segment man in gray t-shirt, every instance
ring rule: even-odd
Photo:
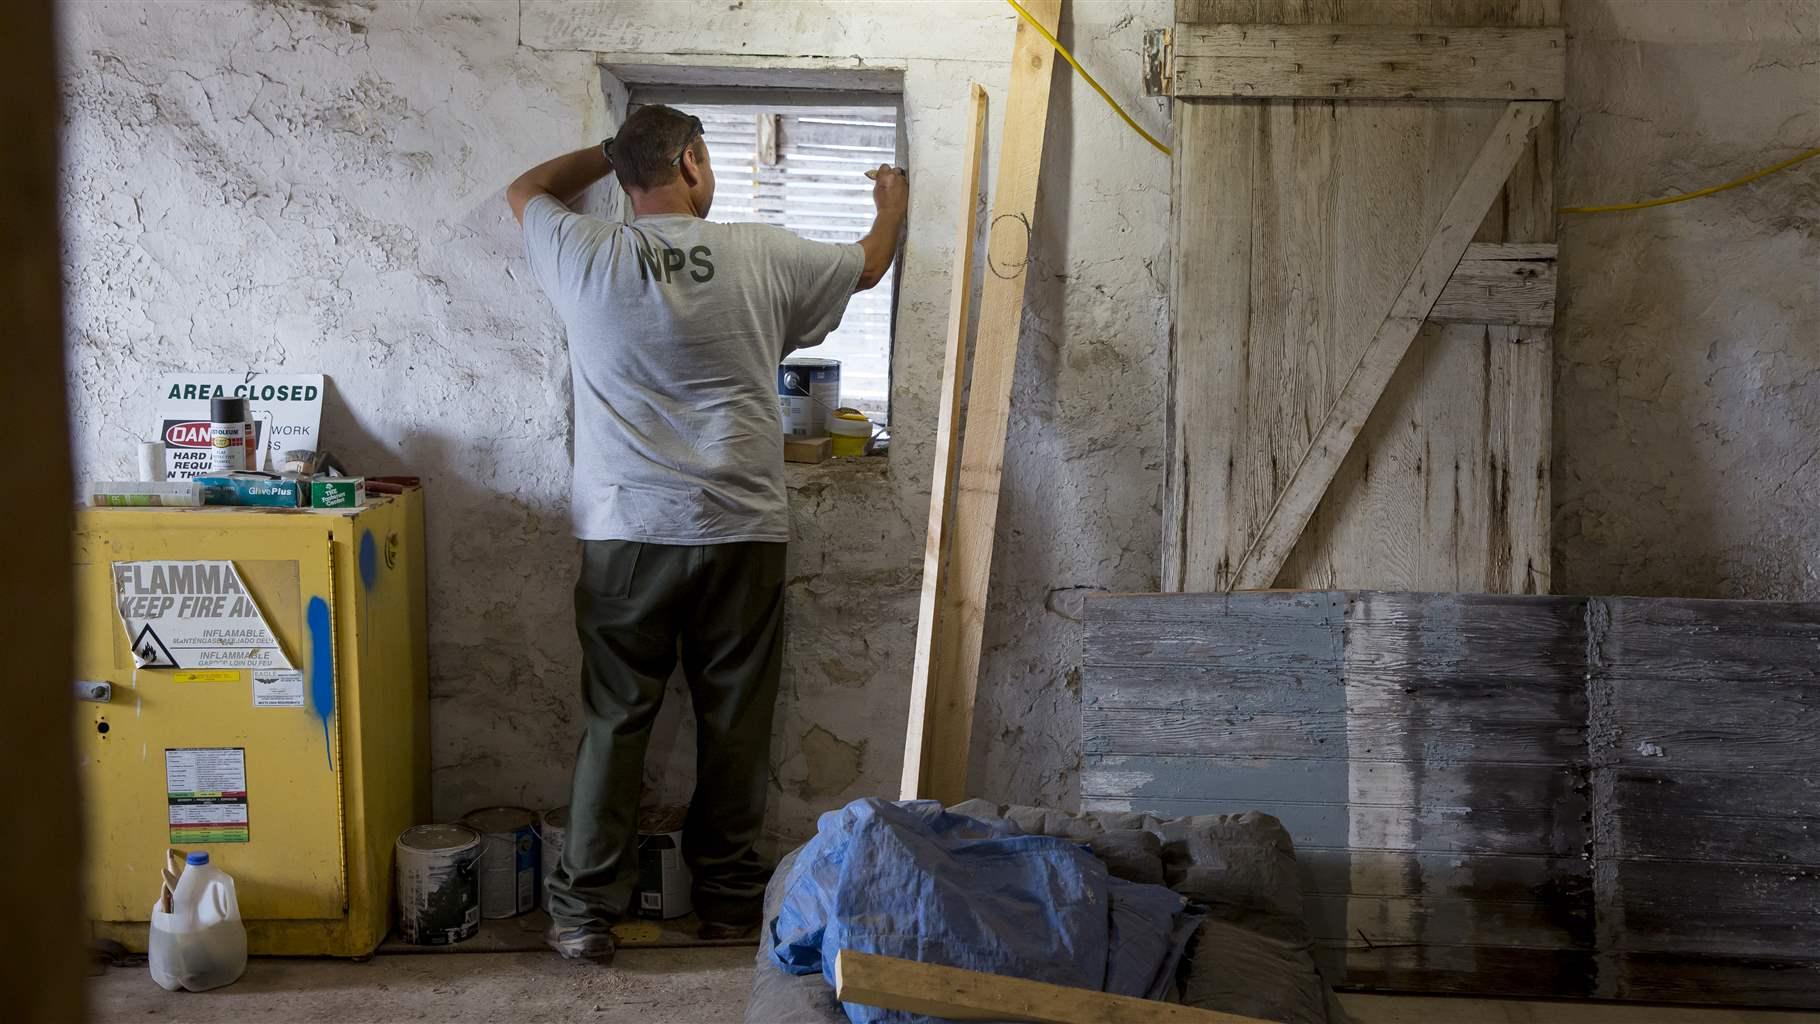
[[[613,140],[542,163],[512,183],[506,197],[523,227],[530,268],[567,327],[574,392],[573,525],[584,551],[575,597],[587,720],[576,758],[563,856],[548,885],[553,923],[546,940],[565,957],[607,962],[615,951],[609,926],[626,913],[638,878],[636,839],[645,749],[669,676],[681,663],[697,717],[697,782],[684,827],[683,849],[705,938],[736,936],[757,925],[768,868],[755,850],[766,803],[770,731],[781,660],[784,557],[788,528],[776,367],[789,351],[818,344],[839,324],[851,294],[874,286],[890,267],[905,216],[907,188],[901,171],[885,166],[874,172],[877,216],[869,234],[850,246],[812,242],[770,225],[709,223],[715,180],[699,120],[665,106],[638,108]],[[635,220],[622,225],[574,213],[567,202],[612,173],[630,198]]]

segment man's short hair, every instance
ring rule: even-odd
[[[608,147],[608,154],[616,174],[624,186],[646,190],[666,185],[677,178],[679,158],[685,146],[705,146],[705,141],[700,138],[700,121],[669,106],[654,104],[638,108],[630,115]],[[698,159],[705,153],[698,150]]]

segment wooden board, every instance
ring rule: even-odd
[[[933,645],[929,661],[922,767],[914,795],[955,803],[970,796],[967,778],[1013,376],[1022,318],[1024,292],[1055,54],[1049,44],[1020,18],[1017,27],[987,242],[994,272],[984,277],[954,501],[944,599],[937,603],[928,629]],[[1053,34],[1060,20],[1061,0],[1036,0],[1023,5],[1033,18]]]
[[[784,457],[786,462],[816,464],[827,461],[831,454],[831,437],[821,437],[810,439],[786,439],[784,446]]]
[[[1143,999],[842,949],[835,958],[836,999],[950,1020],[1011,1021],[1039,1024],[1266,1024],[1257,1018]]]
[[[1820,1006],[1820,762],[1820,604],[1406,593],[1278,592],[1091,597],[1085,608],[1082,807],[1173,815],[1264,810],[1280,819],[1296,844],[1307,913],[1324,962],[1344,984],[1392,989]]]
[[[968,128],[957,253],[952,273],[950,313],[945,345],[927,531],[900,798],[912,800],[924,795],[925,753],[931,749],[930,682],[936,646],[955,643],[953,636],[937,637],[937,626],[953,627],[953,617],[938,618],[938,611],[951,603],[948,584],[949,522],[953,504],[953,487],[960,449],[962,398],[965,385],[978,208],[986,132],[987,94],[977,82],[970,85]]]
[[[1277,498],[1232,572],[1232,589],[1264,589],[1273,584],[1395,374],[1437,298],[1458,265],[1471,238],[1548,110],[1548,105],[1535,102],[1510,102],[1459,182],[1438,223],[1384,317],[1345,376],[1337,394],[1278,493]]]
[[[1556,278],[1553,245],[1541,246],[1476,243],[1470,245],[1427,316],[1429,323],[1491,324],[1547,328],[1553,324]],[[1546,255],[1535,254],[1537,249],[1547,249]]]
[[[1346,99],[1559,99],[1564,96],[1565,48],[1562,28],[1474,28],[1443,26],[1355,25],[1212,24],[1185,26],[1173,36],[1172,94],[1177,97],[1214,97]]]
[[[1174,103],[1175,307],[1169,388],[1162,589],[1206,592],[1231,586],[1233,572],[1407,277],[1499,111],[1484,102],[1179,99]],[[1551,343],[1545,326],[1429,323],[1422,326],[1284,565],[1278,585],[1534,593],[1548,590]],[[1200,22],[1348,25],[1371,24],[1537,28],[1561,24],[1557,0],[1322,0],[1180,0],[1175,37]],[[1546,243],[1553,240],[1553,113],[1548,114],[1474,235],[1480,243]]]

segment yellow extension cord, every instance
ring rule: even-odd
[[[1045,39],[1065,61],[1073,68],[1124,121],[1131,128],[1151,145],[1166,155],[1172,155],[1172,149],[1161,142],[1144,129],[1121,107],[1065,47],[1046,29],[1039,23],[1015,0],[1006,0],[1022,19]]]
[[[1714,186],[1689,192],[1648,200],[1616,204],[1561,207],[1558,212],[1570,214],[1585,214],[1629,211],[1668,205],[1715,194],[1747,184],[1820,155],[1820,148],[1813,148],[1786,160],[1730,181]]]
[[[1630,211],[1664,206],[1712,195],[1745,185],[1820,155],[1820,148],[1813,148],[1786,160],[1716,186],[1659,198],[1625,203],[1561,207],[1558,212],[1566,214],[1587,214]],[[1165,155],[1172,155],[1172,149],[1143,129],[1059,41],[1056,37],[1035,20],[1016,0],[1005,0],[1022,19],[1039,34],[1095,91],[1127,125],[1147,142]]]

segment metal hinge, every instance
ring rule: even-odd
[[[1143,93],[1148,96],[1170,96],[1172,88],[1172,49],[1173,31],[1169,28],[1146,30],[1143,39]]]

